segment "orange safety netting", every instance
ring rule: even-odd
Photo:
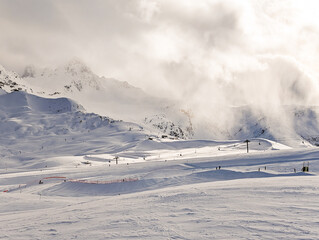
[[[93,181],[87,180],[77,180],[71,179],[67,181],[71,182],[88,183],[91,184],[108,184],[112,183],[129,182],[138,181],[138,178],[123,178],[125,179],[120,179],[105,181],[101,181],[97,180]]]

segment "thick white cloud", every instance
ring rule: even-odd
[[[186,0],[131,0],[127,1],[101,0],[1,0],[0,5],[0,64],[22,73],[25,64],[33,64],[40,67],[60,64],[75,56],[81,58],[98,74],[124,80],[159,95],[172,95],[183,98],[187,106],[205,106],[203,112],[215,112],[215,108],[225,105],[247,104],[253,102],[262,105],[271,91],[270,103],[277,105],[290,103],[313,104],[317,101],[317,78],[319,74],[318,58],[319,34],[319,20],[315,17],[319,9],[318,1],[284,0],[280,1],[260,0],[239,1],[235,0],[204,0],[200,1]]]

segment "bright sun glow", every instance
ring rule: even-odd
[[[294,9],[295,14],[296,12],[296,17],[295,22],[300,22],[309,25],[314,26],[318,26],[319,28],[319,20],[318,16],[319,8],[319,1],[315,0],[294,0],[292,2]]]

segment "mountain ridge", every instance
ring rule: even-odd
[[[64,65],[52,70],[48,69],[41,71],[37,70],[33,67],[27,67],[23,78],[14,72],[6,71],[1,65],[0,87],[6,91],[26,91],[46,98],[63,97],[73,99],[88,111],[101,115],[136,123],[157,133],[158,137],[167,136],[175,138],[216,139],[246,139],[260,137],[281,142],[290,146],[301,147],[319,144],[319,111],[318,107],[292,106],[282,106],[277,115],[268,115],[262,111],[258,111],[258,107],[248,105],[226,109],[229,113],[227,122],[216,125],[210,118],[200,117],[192,113],[192,109],[182,107],[183,103],[170,100],[162,99],[149,95],[142,90],[127,83],[110,78],[100,77],[93,73],[82,61],[75,59]]]

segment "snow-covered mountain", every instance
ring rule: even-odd
[[[260,138],[264,138],[280,142],[293,147],[301,147],[313,145],[318,145],[319,127],[319,122],[318,118],[319,114],[319,107],[283,106],[279,116],[268,116],[260,111],[253,111],[251,106],[245,106],[232,109],[237,117],[238,124],[227,130],[228,139],[241,139]]]
[[[231,107],[226,109],[229,114],[227,121],[219,125],[211,119],[193,114],[192,109],[184,110],[181,102],[165,99],[149,95],[142,90],[127,83],[110,78],[100,77],[95,74],[80,60],[75,59],[55,69],[37,69],[31,66],[26,68],[22,77],[15,73],[6,70],[0,65],[0,87],[7,92],[18,91],[23,91],[47,98],[66,97],[75,101],[80,104],[89,112],[93,112],[97,114],[136,123],[156,133],[159,137],[211,139],[242,139],[261,137],[277,141],[296,147],[309,145],[308,142],[317,145],[319,138],[318,117],[319,111],[317,107],[288,106],[282,106],[281,111],[275,114],[268,114],[263,111],[258,111],[258,107],[254,106]]]
[[[91,90],[92,89],[97,90],[101,89],[101,84],[98,76],[94,74],[89,68],[80,61],[76,59],[74,59],[65,65],[55,69],[44,69],[40,70],[35,68],[34,66],[28,66],[26,67],[22,76],[30,85],[34,86],[35,90],[39,94],[45,94],[51,92],[50,94],[53,95],[64,94],[70,92],[78,91],[78,92]],[[43,89],[44,93],[40,91]]]
[[[161,99],[148,95],[140,89],[132,86],[126,82],[122,82],[111,78],[100,77],[93,73],[84,63],[77,59],[73,59],[65,65],[63,65],[55,69],[47,69],[39,70],[32,67],[27,67],[22,77],[22,81],[32,88],[35,94],[39,94],[47,97],[54,96],[64,96],[75,100],[85,107],[89,111],[104,115],[108,115],[118,119],[138,121],[144,117],[146,112],[153,111],[169,103],[167,100]]]
[[[189,118],[182,110],[177,107],[176,102],[166,99],[159,98],[149,95],[142,90],[131,85],[126,82],[122,82],[111,78],[100,77],[93,73],[84,63],[77,59],[74,59],[66,64],[54,69],[37,69],[33,66],[27,66],[21,78],[17,73],[7,71],[1,65],[0,83],[0,87],[7,92],[18,91],[25,91],[40,96],[49,98],[62,97],[66,97],[74,100],[83,106],[89,112],[93,112],[97,114],[127,121],[135,122],[149,128],[160,132],[159,135],[166,134],[175,137],[184,138],[191,137],[193,133],[189,129]],[[154,124],[153,120],[158,122],[158,116],[161,116],[160,128],[158,124]],[[173,128],[179,129],[178,131],[172,130]]]
[[[176,102],[170,100],[152,96],[126,82],[122,82],[111,78],[100,77],[95,74],[81,61],[77,59],[73,59],[65,65],[63,65],[55,69],[44,69],[40,70],[31,66],[27,66],[20,80],[21,85],[29,86],[32,93],[42,96],[49,97],[67,97],[73,99],[82,105],[88,111],[102,115],[133,122],[140,124],[165,134],[175,137],[184,138],[190,137],[194,134],[188,129],[190,129],[188,116],[180,108]],[[157,124],[153,124],[152,118],[156,121],[160,115],[163,122],[160,123],[161,127]],[[181,129],[178,131],[172,130],[172,128]],[[151,121],[145,121],[146,118]]]
[[[31,91],[23,82],[19,75],[16,73],[15,72],[6,70],[1,64],[0,66],[0,89],[4,90],[6,92],[19,91],[23,90],[24,91]]]
[[[0,141],[0,153],[3,158],[9,158],[19,160],[25,160],[44,157],[66,155],[80,155],[111,152],[124,149],[148,138],[148,133],[144,131],[142,127],[136,124],[115,120],[92,113],[86,113],[83,107],[70,99],[64,98],[49,99],[37,96],[21,91],[15,91],[11,93],[1,93],[0,98],[0,128],[1,132]]]

